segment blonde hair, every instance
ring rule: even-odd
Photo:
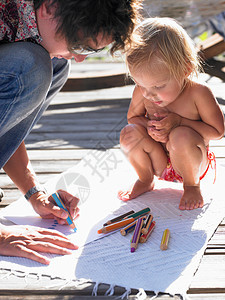
[[[131,47],[127,50],[126,59],[127,65],[129,69],[131,68],[136,70],[140,70],[144,68],[147,68],[153,55],[159,58],[161,62],[164,62],[172,75],[178,80],[183,76],[187,77],[194,74],[197,75],[199,69],[201,69],[200,62],[194,43],[185,30],[172,18],[155,17],[153,18],[148,18],[143,21],[136,27],[132,37],[133,43]]]

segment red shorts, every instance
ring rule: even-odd
[[[168,155],[167,166],[160,177],[158,178],[161,180],[163,180],[175,182],[183,182],[183,178],[175,171],[171,163],[170,157]],[[212,151],[208,150],[207,152],[208,160],[208,164],[205,172],[201,175],[200,180],[204,178],[207,172],[208,172],[209,166],[211,166],[211,168],[215,170],[215,172],[214,183],[216,179],[216,160],[215,155]]]

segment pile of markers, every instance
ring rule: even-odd
[[[121,235],[126,236],[130,232],[134,231],[131,241],[131,247],[130,245],[131,252],[135,252],[139,242],[140,243],[145,243],[151,234],[155,226],[155,221],[153,221],[153,217],[150,213],[150,208],[148,207],[135,213],[133,210],[106,222],[103,226],[98,232],[99,234],[104,233],[109,233],[116,230],[120,229]],[[160,247],[161,250],[166,250],[168,244],[170,233],[168,229],[166,229],[163,234],[163,235]]]

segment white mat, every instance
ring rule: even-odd
[[[0,256],[0,268],[9,268],[22,271],[43,274],[71,279],[85,278],[88,280],[122,286],[128,288],[142,288],[149,291],[164,292],[175,294],[182,294],[186,292],[191,282],[193,275],[198,267],[208,241],[224,216],[225,204],[221,196],[222,184],[222,173],[218,175],[216,184],[212,186],[212,174],[206,177],[202,183],[205,204],[203,208],[191,211],[180,211],[178,207],[180,198],[182,194],[182,185],[173,183],[157,181],[155,190],[126,203],[119,201],[115,195],[124,182],[131,184],[135,180],[136,175],[120,151],[109,150],[105,152],[90,152],[82,162],[48,183],[48,191],[53,192],[59,188],[65,188],[80,197],[82,202],[80,214],[80,220],[76,224],[78,228],[77,234],[72,235],[64,226],[63,231],[67,234],[81,246],[78,251],[74,251],[72,255],[62,256],[49,255],[52,260],[48,267],[23,258],[16,258]],[[117,232],[101,239],[94,240],[100,236],[96,232],[106,220],[132,209],[136,211],[146,207],[150,207],[156,223],[156,227],[147,243],[139,245],[135,253],[130,253],[130,243],[131,235],[123,236]],[[8,207],[0,213],[18,224],[28,224],[43,225],[61,230],[60,226],[55,224],[51,219],[49,224],[37,217],[35,222],[31,211],[23,217],[27,204],[23,199],[19,202]],[[164,251],[159,250],[163,230],[167,228],[171,229],[171,236],[168,250]],[[20,207],[23,213],[19,212],[18,207]]]

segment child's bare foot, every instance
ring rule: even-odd
[[[182,210],[190,210],[199,208],[203,207],[204,202],[203,199],[202,194],[201,196],[200,186],[184,186],[184,192],[182,197],[180,201],[179,208]]]
[[[148,191],[150,191],[154,189],[154,182],[152,182],[149,184],[144,183],[142,182],[138,179],[130,190],[126,191],[119,191],[118,194],[118,198],[123,201],[127,201],[135,198],[144,193]]]

